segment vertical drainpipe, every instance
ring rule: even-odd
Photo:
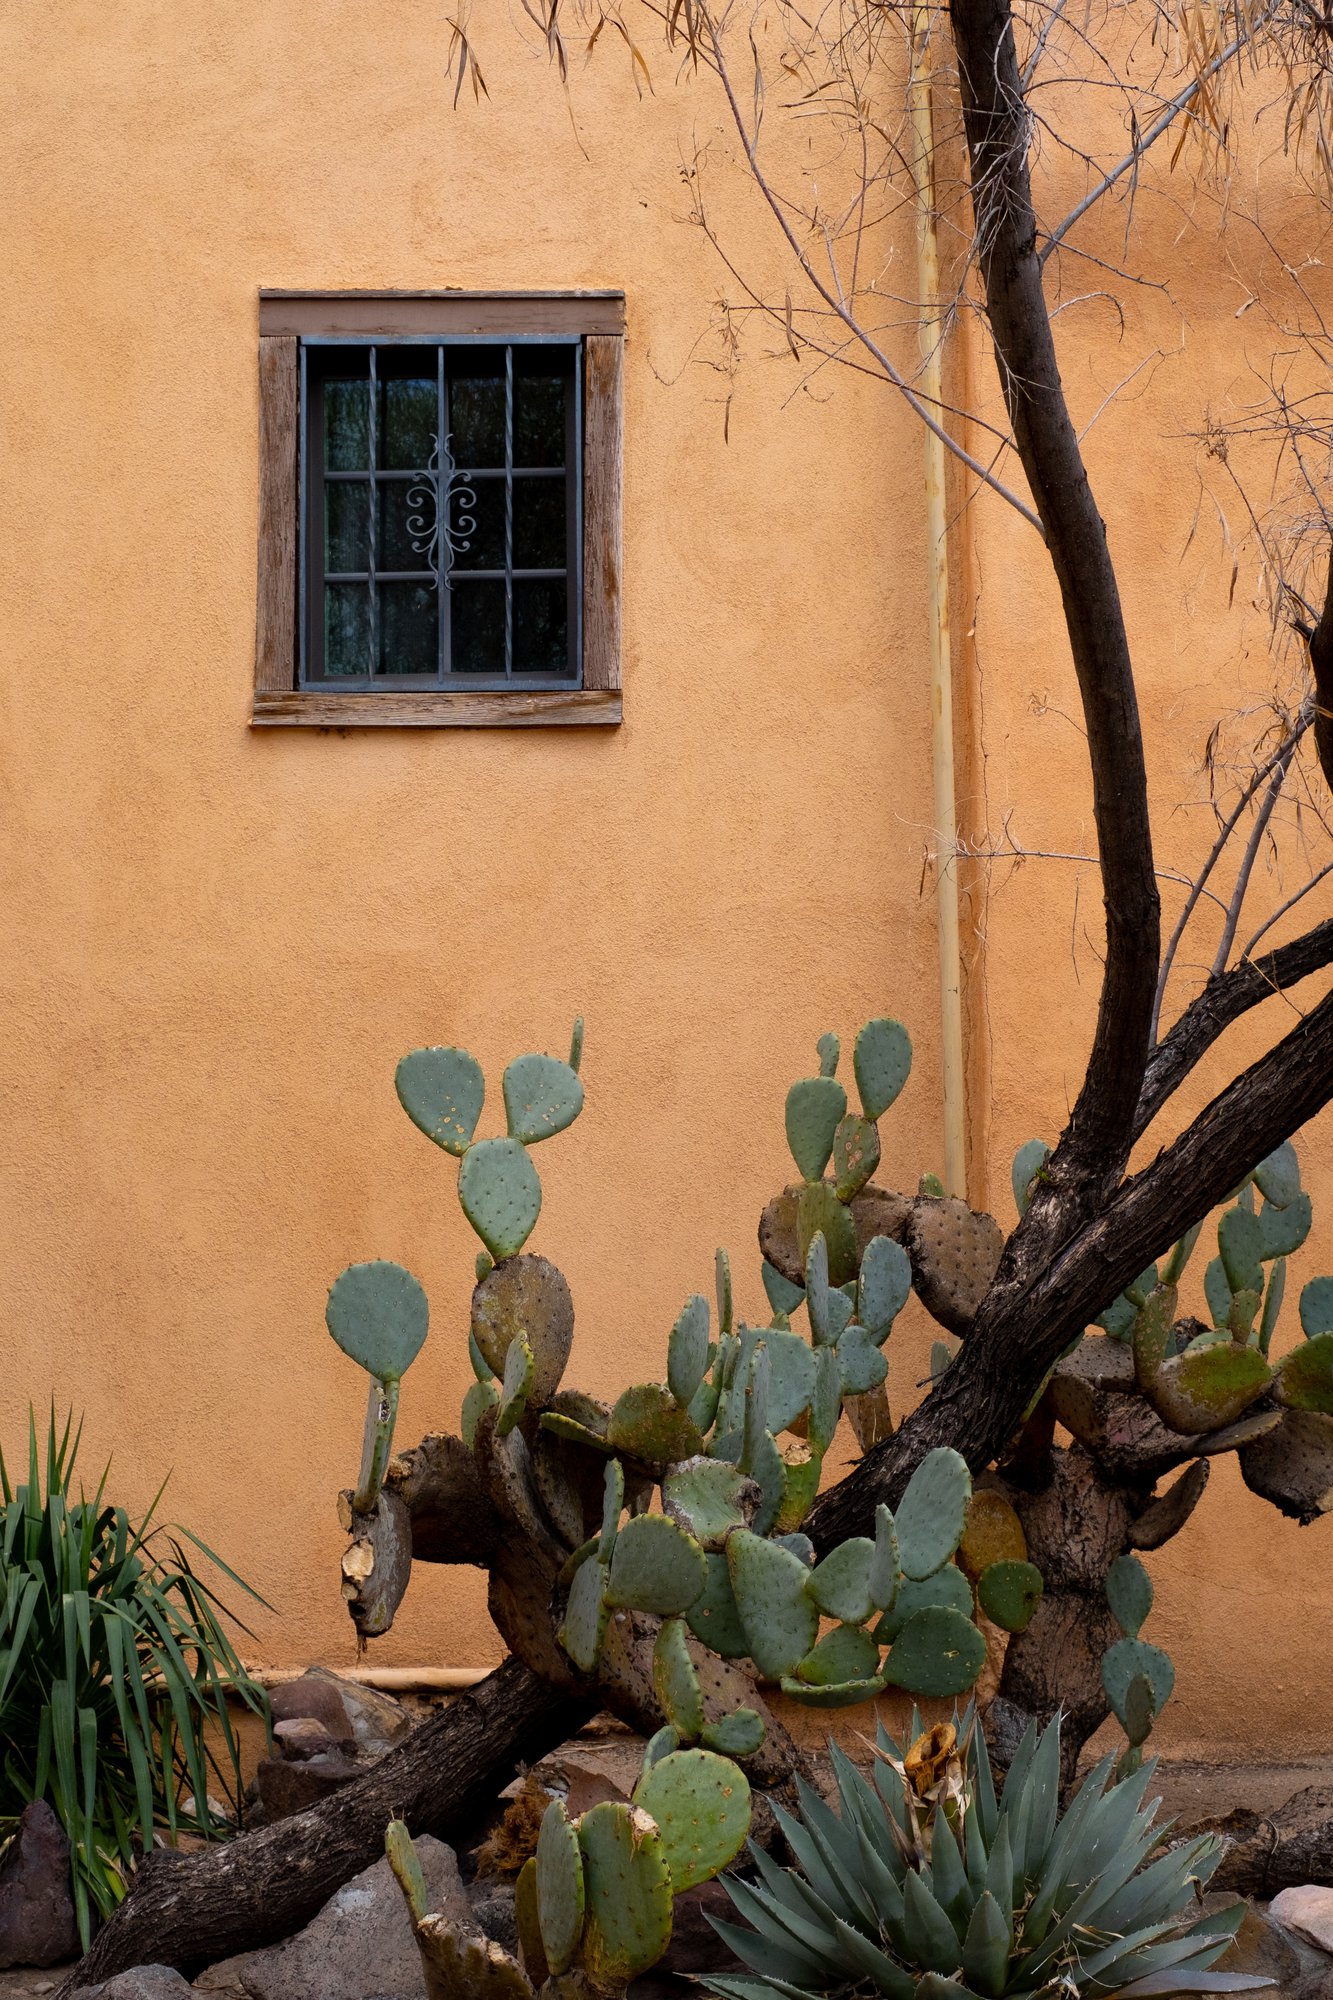
[[[935,878],[939,969],[945,1189],[949,1195],[966,1196],[965,1110],[952,681],[944,445],[934,433],[926,430],[924,459],[930,631],[933,809],[936,849]],[[916,191],[918,293],[920,301],[921,394],[932,410],[942,411],[942,356],[944,324],[939,314],[939,263],[934,191],[929,7],[919,1],[913,8],[909,92],[913,140],[913,173]]]

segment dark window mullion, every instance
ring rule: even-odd
[[[439,443],[436,464],[442,469],[437,478],[437,590],[438,607],[437,628],[438,641],[437,678],[442,686],[451,668],[451,591],[452,571],[448,538],[448,514],[449,498],[447,484],[440,486],[449,435],[444,347],[436,349],[437,369],[437,419]]]
[[[378,620],[378,602],[376,580],[378,549],[377,489],[376,478],[378,449],[376,348],[372,345],[369,349],[368,419],[369,501],[368,544],[369,578],[369,672],[373,677],[379,669]]]
[[[513,676],[513,435],[514,389],[513,352],[512,346],[506,346],[505,351],[505,654],[504,669],[507,680]]]

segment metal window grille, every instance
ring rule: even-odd
[[[582,649],[582,341],[576,336],[458,337],[443,339],[303,339],[301,347],[300,420],[301,682],[330,689],[529,688],[580,685]]]

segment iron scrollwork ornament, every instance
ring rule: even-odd
[[[432,452],[426,468],[414,475],[405,495],[409,511],[406,524],[413,551],[422,556],[433,573],[437,589],[450,588],[451,572],[459,555],[469,550],[476,527],[476,490],[458,481],[458,470],[450,450],[451,438],[432,435]]]

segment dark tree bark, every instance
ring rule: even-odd
[[[278,1941],[309,1920],[345,1881],[383,1855],[386,1824],[398,1815],[415,1831],[450,1838],[493,1801],[518,1768],[549,1753],[590,1719],[598,1704],[552,1688],[511,1659],[355,1781],[309,1810],[232,1842],[186,1856],[157,1852],[141,1868],[130,1896],[62,1988],[62,1997],[138,1963],[169,1962],[189,1975],[224,1956]]]

